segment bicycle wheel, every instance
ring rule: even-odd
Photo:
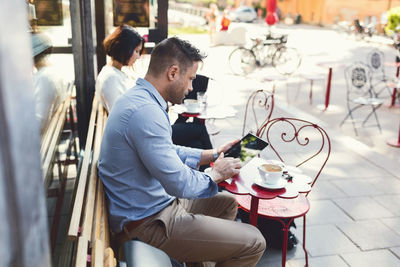
[[[272,60],[272,64],[276,70],[280,73],[284,75],[289,75],[296,71],[300,65],[301,61],[301,57],[297,51],[296,49],[283,46],[282,46],[275,52]]]
[[[256,60],[255,56],[251,50],[241,47],[239,47],[232,51],[230,55],[229,56],[229,62],[231,70],[234,74],[239,75],[246,75],[252,71],[256,68]]]

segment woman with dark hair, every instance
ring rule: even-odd
[[[123,25],[116,28],[116,30],[102,41],[106,53],[111,59],[108,64],[103,67],[97,78],[96,85],[96,93],[99,99],[107,110],[110,111],[117,98],[134,85],[135,81],[131,79],[121,70],[123,66],[132,66],[141,55],[144,49],[144,38],[137,33],[131,26]]]

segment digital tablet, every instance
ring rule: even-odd
[[[268,143],[262,139],[250,133],[246,135],[237,143],[227,151],[226,152],[224,156],[227,157],[233,157],[238,158],[242,161],[243,165],[245,164],[260,153],[264,148],[268,146]]]

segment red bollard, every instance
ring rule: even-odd
[[[328,81],[327,86],[325,100],[325,110],[327,110],[329,105],[330,97],[331,82],[332,76],[332,67],[329,67]]]
[[[399,132],[397,140],[395,139],[391,139],[387,141],[387,144],[394,147],[400,147],[400,126],[399,128]]]
[[[390,107],[394,107],[395,106],[395,102],[397,93],[397,83],[393,89],[392,97]],[[400,77],[399,76],[400,66],[398,65],[397,64],[396,78]]]

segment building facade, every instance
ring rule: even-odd
[[[302,21],[306,23],[319,24],[332,24],[336,21],[346,20],[347,21],[352,21],[357,18],[361,21],[365,20],[366,17],[376,17],[379,23],[382,13],[393,7],[400,6],[400,0],[319,0],[276,0],[282,15],[283,16],[300,14],[302,17]],[[265,8],[267,0],[235,0],[235,6],[246,4],[244,5],[254,6],[259,5]]]

